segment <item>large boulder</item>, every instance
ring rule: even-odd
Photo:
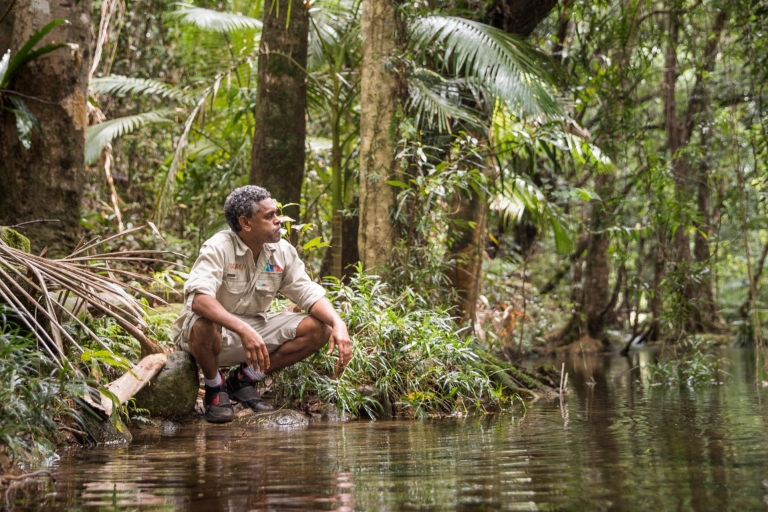
[[[198,394],[199,384],[198,370],[194,359],[187,351],[177,351],[168,355],[166,366],[135,396],[136,407],[148,409],[153,416],[171,419],[180,419],[193,413]]]

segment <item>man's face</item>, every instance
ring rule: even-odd
[[[258,203],[258,211],[249,218],[242,216],[240,218],[243,238],[247,241],[259,244],[270,243],[275,243],[279,241],[281,236],[281,224],[278,217],[278,210],[277,205],[274,199],[269,198],[263,200]]]

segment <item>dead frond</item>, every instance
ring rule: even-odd
[[[178,264],[164,259],[171,251],[142,250],[96,253],[96,249],[104,243],[145,228],[140,226],[103,240],[94,240],[80,246],[70,255],[62,259],[53,260],[23,252],[0,241],[0,302],[5,302],[21,324],[36,336],[39,345],[59,366],[63,366],[65,354],[73,349],[83,353],[83,348],[70,334],[63,324],[72,323],[79,325],[89,337],[111,353],[110,347],[83,322],[83,313],[89,313],[109,317],[139,342],[142,356],[164,352],[163,348],[148,336],[154,336],[145,320],[145,311],[138,297],[144,297],[160,304],[166,304],[163,299],[132,283],[152,281],[151,277],[129,270],[131,264],[148,263]]]

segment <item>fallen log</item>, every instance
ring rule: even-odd
[[[131,369],[106,387],[107,391],[114,396],[120,405],[135,395],[165,366],[167,358],[166,354],[162,353],[148,355],[142,359]],[[100,405],[87,394],[84,397],[84,401],[92,408],[104,414],[108,417],[111,416],[113,409],[113,401],[107,394],[101,393]]]

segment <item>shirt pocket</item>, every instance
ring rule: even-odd
[[[226,290],[229,294],[240,295],[244,293],[247,287],[248,281],[244,280],[234,280],[225,279],[224,282]]]
[[[256,281],[255,290],[256,294],[261,296],[270,295],[274,295],[279,290],[282,280],[282,273],[263,272]]]

